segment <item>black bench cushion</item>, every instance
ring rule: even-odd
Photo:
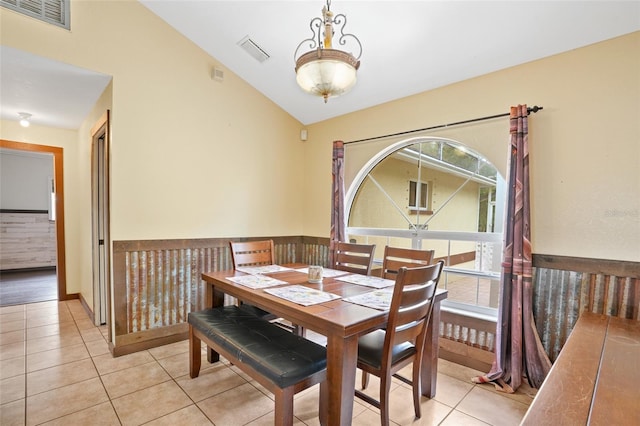
[[[300,381],[305,378],[326,368],[326,348],[302,337],[289,332],[281,328],[235,306],[226,306],[188,313],[188,323],[204,334],[213,342],[224,348],[240,362],[246,363],[280,387],[285,388]]]

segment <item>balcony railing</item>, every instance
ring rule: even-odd
[[[499,284],[501,276],[501,258],[503,238],[503,233],[447,231],[413,230],[355,227],[348,227],[346,231],[348,236],[359,243],[376,244],[376,262],[381,264],[385,245],[421,249],[435,249],[435,258],[445,260],[444,274],[441,279],[440,286],[449,290],[449,297],[443,304],[443,309],[449,309],[486,319],[496,319],[499,299]]]

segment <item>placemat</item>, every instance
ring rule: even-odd
[[[334,278],[337,280],[351,283],[380,289],[381,288],[392,286],[396,283],[394,280],[385,279],[378,277],[369,276],[357,274],[350,274],[350,275],[338,277]]]
[[[299,285],[290,285],[292,286],[279,287],[265,290],[265,292],[301,305],[306,306],[321,303],[341,298],[340,296],[330,293],[317,290],[307,287]]]

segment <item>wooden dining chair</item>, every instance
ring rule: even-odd
[[[414,268],[400,267],[394,288],[387,327],[367,334],[359,338],[357,367],[362,370],[362,388],[366,389],[370,373],[380,378],[380,401],[376,400],[358,389],[355,390],[355,396],[380,409],[381,424],[385,426],[389,424],[389,394],[392,376],[412,386],[413,390],[414,409],[416,418],[421,418],[420,402],[421,394],[421,366],[428,326],[433,308],[434,297],[444,264],[442,260],[434,264]],[[408,379],[397,374],[398,371],[412,362],[412,378]]]
[[[339,270],[366,275],[370,275],[374,258],[375,244],[371,245],[341,242],[337,242],[335,247],[333,268]]]
[[[229,244],[234,269],[245,266],[262,266],[275,264],[275,252],[273,240],[262,240],[258,241],[236,242],[230,241]],[[281,322],[279,317],[265,310],[253,305],[246,304],[241,301],[241,309],[248,311],[259,317],[268,321],[275,322],[280,326],[291,331],[300,336],[304,336],[305,332],[302,327]]]
[[[245,266],[256,266],[271,265],[275,264],[275,253],[273,240],[264,240],[260,241],[235,242],[230,241],[230,248],[234,269]]]
[[[230,241],[229,244],[234,269],[245,266],[258,266],[271,265],[275,264],[275,253],[273,240],[264,240],[260,241],[256,241],[238,242]],[[269,321],[277,319],[275,315],[255,306],[246,304],[242,304],[242,308],[252,312],[259,317]]]
[[[388,279],[395,279],[401,266],[405,266],[409,268],[420,266],[428,265],[432,263],[434,255],[434,250],[426,250],[402,248],[389,246],[385,246],[382,270],[382,277]]]

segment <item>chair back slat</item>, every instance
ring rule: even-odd
[[[401,248],[397,247],[386,246],[383,259],[382,276],[388,279],[395,279],[400,268],[404,266],[411,268],[419,266],[428,265],[432,263],[434,255],[434,250],[425,250]]]
[[[371,272],[374,257],[375,245],[359,244],[353,243],[337,242],[335,248],[333,269],[336,269],[358,274],[369,275]]]
[[[435,264],[412,268],[408,268],[404,266],[400,268],[396,279],[385,336],[382,365],[391,364],[392,347],[400,343],[411,341],[415,342],[417,356],[421,356],[424,344],[424,338],[433,308],[433,303],[439,279],[444,265],[444,261],[440,261]]]
[[[238,242],[230,242],[230,247],[234,269],[238,267],[247,266],[252,266],[269,265],[275,263],[275,257],[274,244],[272,240],[264,240],[262,241]]]
[[[406,291],[402,293],[402,299],[399,310],[396,315],[396,324],[393,345],[413,340],[420,335],[425,324],[421,319],[428,316],[430,308],[430,301],[434,292],[432,291],[437,285],[432,282],[427,285],[414,289],[405,289]]]

